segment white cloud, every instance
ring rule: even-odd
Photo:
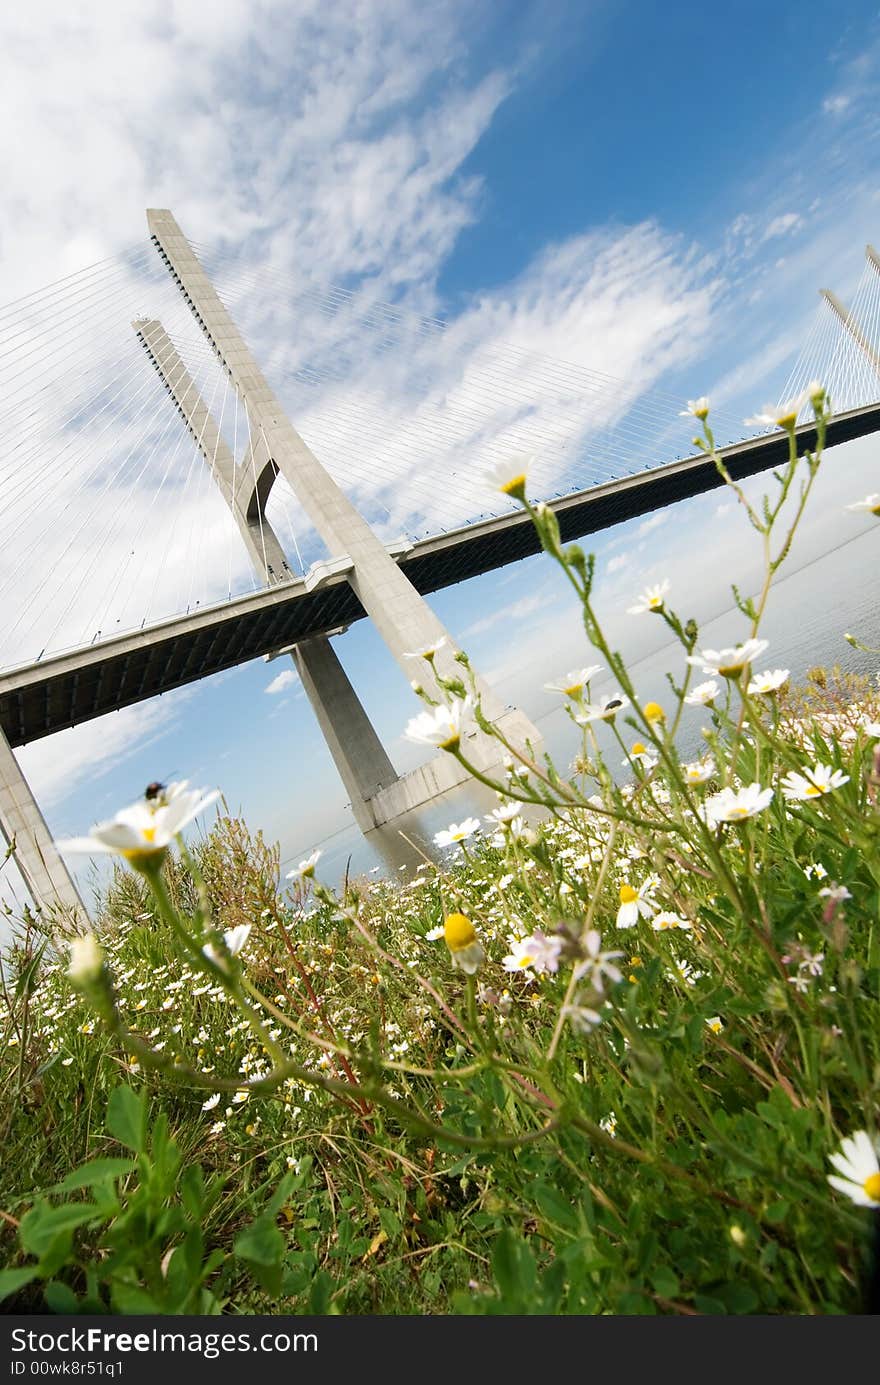
[[[639,524],[636,532],[639,537],[643,536],[653,531],[667,523],[670,513],[668,508],[655,511],[646,519]]]
[[[538,592],[495,610],[489,615],[478,620],[463,631],[463,638],[472,637],[483,633],[502,622],[510,624],[525,621],[528,616],[553,604],[556,598],[552,593]]]
[[[802,224],[802,219],[798,213],[788,212],[776,216],[768,223],[763,235],[763,240],[767,240],[784,235],[801,228]]]
[[[848,109],[851,104],[851,97],[844,93],[839,93],[825,99],[822,108],[824,112],[834,115],[838,115]]]
[[[130,706],[16,749],[16,756],[34,795],[44,808],[50,808],[83,784],[99,777],[168,732],[181,713],[183,704],[191,694],[190,689],[180,689],[150,701]]]
[[[266,694],[275,695],[280,693],[298,681],[297,673],[292,669],[286,669],[279,673],[264,690]]]
[[[609,560],[606,567],[606,571],[609,575],[622,569],[627,566],[629,562],[629,558],[627,554],[617,554]]]

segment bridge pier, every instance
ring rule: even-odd
[[[297,644],[290,654],[338,771],[349,794],[354,818],[364,831],[377,825],[369,804],[376,794],[397,782],[398,775],[327,637],[320,636]]]
[[[419,679],[436,698],[445,696],[434,675],[460,677],[456,647],[445,628],[374,531],[307,446],[286,415],[171,212],[151,209],[147,214],[152,239],[246,408],[250,440],[244,465],[239,466],[169,337],[157,319],[138,319],[132,324],[195,440],[235,518],[257,573],[270,585],[290,575],[281,547],[265,516],[265,506],[277,475],[283,475],[327,547],[331,561],[348,563],[348,582],[408,681]],[[303,684],[351,800],[355,818],[365,831],[425,802],[468,777],[452,756],[444,755],[400,780],[327,639],[307,641],[292,652]],[[506,709],[489,685],[474,673],[484,715],[518,745],[542,740],[538,730],[517,709]],[[468,756],[480,770],[497,765],[502,754],[499,742],[474,728]],[[432,664],[411,655],[429,646],[438,650]]]
[[[36,907],[69,923],[82,924],[88,922],[88,914],[76,886],[55,845],[44,818],[4,734],[0,729],[0,831],[12,848],[12,855]]]

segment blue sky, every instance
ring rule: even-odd
[[[223,244],[294,274],[304,261],[325,279],[350,286],[375,283],[377,295],[516,344],[518,331],[544,351],[682,398],[705,392],[733,418],[778,397],[826,285],[851,296],[862,272],[865,241],[880,241],[878,81],[880,13],[873,4],[760,4],[464,3],[226,3],[205,23],[203,5],[178,0],[123,17],[112,4],[46,5],[0,18],[5,98],[22,134],[9,159],[6,224],[0,233],[0,300],[7,301],[143,238],[145,206],[171,206],[194,239]],[[347,820],[344,794],[298,684],[267,693],[284,662],[254,664],[23,749],[21,761],[56,835],[78,834],[159,778],[186,777],[218,788],[290,856]],[[432,604],[484,673],[536,716],[549,706],[542,682],[587,658],[561,578],[542,562],[530,562],[438,594]],[[679,590],[699,588],[702,617],[724,611],[730,578],[754,571],[748,533],[715,493],[595,539],[611,626],[645,582],[669,574]],[[339,654],[400,769],[422,758],[400,735],[417,706],[373,631],[363,622],[338,641]],[[831,470],[798,552],[804,562],[854,535],[864,523],[843,512],[843,503],[879,487],[872,444],[858,444],[847,453],[846,481]],[[252,308],[259,348],[276,350]]]

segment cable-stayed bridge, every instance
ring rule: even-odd
[[[169,212],[150,212],[152,250],[131,250],[0,311],[0,372],[8,443],[0,462],[0,570],[7,599],[0,618],[0,823],[37,902],[83,908],[9,748],[254,658],[289,650],[363,828],[388,820],[457,782],[460,767],[448,755],[399,778],[335,655],[328,636],[369,615],[407,676],[427,677],[410,652],[447,638],[437,666],[449,672],[455,646],[422,598],[430,592],[537,551],[533,526],[481,481],[491,461],[530,452],[530,493],[551,503],[569,540],[720,484],[713,464],[687,453],[693,419],[679,419],[677,399],[521,347],[502,324],[464,315],[449,326],[350,291],[294,281],[269,266],[252,275],[233,257],[188,243]],[[877,258],[869,246],[864,276],[848,311],[829,291],[782,394],[787,398],[815,377],[827,384],[835,409],[829,445],[880,429]],[[787,455],[787,440],[777,433],[738,441],[725,448],[726,464],[737,479],[776,465]],[[483,683],[484,707],[515,741],[538,736],[522,712],[504,707]],[[737,437],[737,424],[712,410],[717,437]],[[241,322],[277,385],[273,390],[237,326]],[[477,736],[468,753],[479,763],[495,745]]]

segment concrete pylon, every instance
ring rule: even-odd
[[[76,886],[57,849],[45,821],[4,734],[0,729],[0,831],[12,848],[12,855],[35,905],[48,914],[59,916],[66,924],[85,925],[88,921],[88,913]]]
[[[333,558],[347,555],[354,563],[348,580],[408,681],[418,677],[429,692],[437,691],[430,666],[408,658],[410,652],[444,643],[435,661],[441,674],[461,675],[454,658],[457,648],[444,627],[360,513],[331,478],[292,425],[170,210],[149,210],[146,215],[152,239],[247,410],[253,447],[251,468],[263,503],[277,474],[283,474]],[[484,712],[513,743],[538,742],[541,735],[519,710],[506,708],[480,676],[476,679]],[[499,743],[479,734],[467,751],[481,769],[498,762]],[[383,815],[393,809],[395,787],[383,796]],[[439,777],[456,783],[461,776],[445,769]]]
[[[132,324],[138,339],[153,363],[204,458],[236,522],[257,575],[270,586],[292,576],[284,550],[264,512],[269,488],[252,465],[251,449],[240,467],[171,339],[157,319],[136,319]],[[319,636],[298,644],[290,653],[350,799],[355,820],[366,831],[376,825],[368,801],[397,781],[398,775],[327,637]]]
[[[820,294],[868,361],[876,375],[880,378],[880,357],[871,345],[854,316],[845,307],[831,290],[821,288]],[[869,262],[877,269],[876,259],[868,253]],[[872,251],[870,245],[867,251]]]

